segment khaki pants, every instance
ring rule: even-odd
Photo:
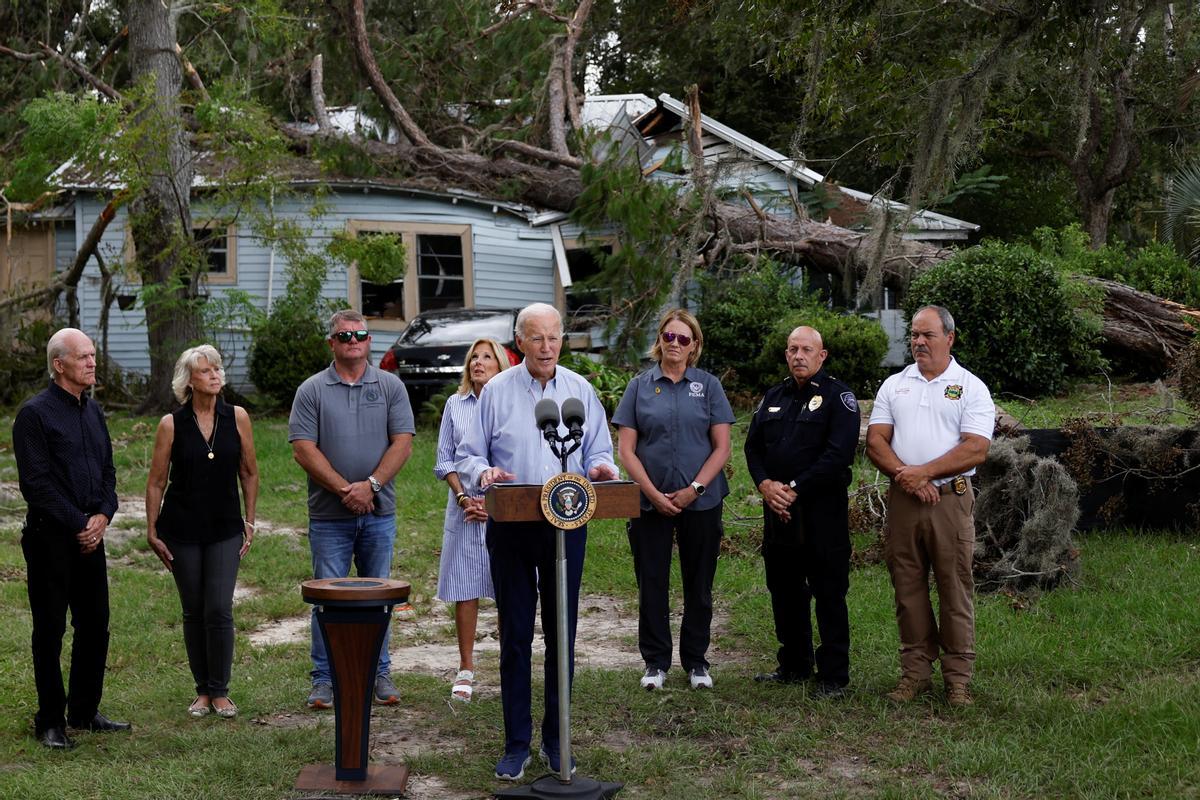
[[[935,505],[923,503],[894,484],[889,490],[884,555],[893,583],[900,640],[900,661],[903,675],[916,679],[929,679],[940,648],[943,680],[947,682],[970,682],[975,658],[972,566],[975,535],[973,517],[974,495],[969,486],[966,494],[943,493]],[[930,598],[928,577],[931,565],[938,590],[939,616],[935,619]]]

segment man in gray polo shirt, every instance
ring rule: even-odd
[[[388,577],[390,570],[395,532],[395,493],[393,479],[411,455],[414,420],[406,389],[398,377],[368,364],[371,338],[362,315],[352,309],[334,313],[329,322],[329,342],[334,358],[330,367],[308,378],[297,390],[289,422],[289,437],[295,459],[308,475],[309,539],[315,578],[348,577],[352,559],[361,577]],[[311,708],[331,708],[333,701],[329,661],[314,609],[312,623],[312,689],[306,704]],[[398,693],[391,680],[387,636],[381,649],[374,696],[381,705],[398,703]]]

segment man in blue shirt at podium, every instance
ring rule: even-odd
[[[562,319],[555,307],[537,302],[521,310],[516,320],[516,341],[525,358],[520,366],[501,372],[484,387],[480,397],[478,418],[457,450],[457,470],[465,484],[485,488],[496,481],[541,484],[561,472],[561,465],[537,427],[534,409],[539,400],[550,399],[560,406],[568,397],[581,400],[586,414],[581,447],[568,458],[568,470],[598,481],[618,479],[605,412],[590,384],[581,376],[558,365],[563,335]],[[546,522],[500,522],[488,520],[487,542],[499,616],[501,647],[501,689],[505,729],[505,751],[495,770],[497,779],[520,781],[531,759],[531,659],[536,609],[539,595],[542,603],[542,627],[546,647],[541,756],[556,773],[560,770],[555,576],[556,568],[555,528]],[[586,540],[586,525],[566,533],[570,670],[573,680],[575,635]]]

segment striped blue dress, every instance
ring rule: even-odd
[[[493,599],[494,593],[486,544],[486,522],[466,522],[463,511],[456,505],[454,492],[448,488],[448,493],[438,579],[437,598],[444,602],[464,601],[484,597]],[[434,472],[437,479],[443,480],[447,474],[456,471],[455,451],[479,413],[478,398],[472,393],[454,394],[448,398],[442,417],[436,453]]]

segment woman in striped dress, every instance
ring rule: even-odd
[[[434,469],[436,477],[447,482],[449,494],[445,516],[437,595],[439,600],[456,603],[455,622],[460,660],[451,695],[454,700],[469,702],[472,696],[474,680],[473,651],[478,617],[479,597],[494,598],[486,542],[486,525],[487,515],[482,497],[471,497],[466,493],[455,469],[455,451],[478,415],[479,394],[490,379],[510,365],[503,345],[491,339],[478,339],[471,345],[458,391],[447,399],[441,422]]]

